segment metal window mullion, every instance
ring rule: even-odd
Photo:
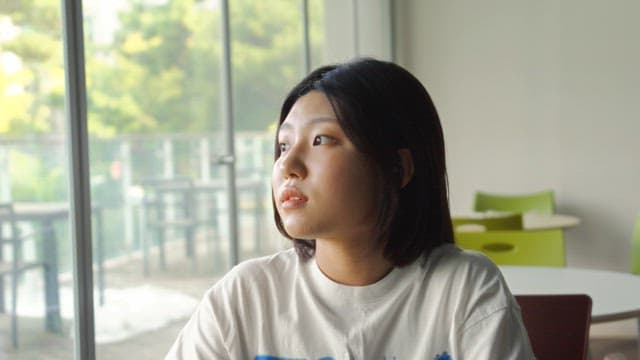
[[[305,76],[310,73],[311,69],[311,49],[310,42],[309,23],[309,19],[308,0],[301,0],[301,10],[303,30],[303,67]]]
[[[87,114],[83,38],[82,0],[63,0],[63,24],[65,63],[67,129],[67,138],[69,157],[70,187],[70,218],[72,239],[74,292],[75,306],[75,359],[95,360],[95,336],[93,305],[92,256],[91,212],[89,174]]]
[[[226,183],[227,187],[228,224],[229,228],[230,254],[230,260],[232,265],[238,264],[239,260],[237,205],[237,196],[235,167],[234,128],[231,65],[231,56],[229,6],[228,0],[221,0],[222,50],[222,97],[223,125],[225,137],[225,149],[226,153],[221,162],[227,169]]]
[[[393,63],[398,61],[397,57],[396,38],[395,40],[396,34],[396,5],[395,0],[389,0],[388,5],[389,3],[389,16],[390,22],[389,31],[390,35],[389,40],[390,59]]]
[[[358,0],[352,0],[352,8],[353,12],[352,13],[353,31],[354,51],[355,57],[361,56],[360,43],[360,32],[358,2]]]

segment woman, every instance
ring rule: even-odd
[[[395,64],[362,58],[345,64],[321,67],[310,74],[288,94],[282,107],[277,135],[272,180],[272,190],[276,224],[281,233],[294,242],[294,248],[271,256],[250,260],[235,267],[208,291],[168,354],[167,359],[529,359],[533,356],[517,305],[495,265],[482,255],[455,248],[448,205],[443,133],[435,107],[422,84],[408,72]]]

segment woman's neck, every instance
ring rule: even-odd
[[[316,249],[315,256],[317,264],[320,269],[327,277],[336,282],[347,285],[354,286],[363,286],[372,284],[380,280],[392,270],[393,266],[383,255],[383,250],[384,246],[380,245],[374,246],[367,246],[348,244],[343,242],[323,240],[318,239],[316,242]]]

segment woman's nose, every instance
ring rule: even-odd
[[[304,160],[304,155],[299,149],[294,146],[281,155],[280,162],[279,166],[281,174],[285,179],[294,178],[302,178],[306,177],[307,172]]]

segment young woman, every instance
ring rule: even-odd
[[[443,134],[437,112],[426,90],[414,76],[395,64],[362,58],[353,62],[316,69],[289,93],[282,107],[277,135],[272,180],[272,190],[276,225],[283,235],[293,240],[294,248],[266,257],[247,261],[235,267],[208,292],[170,350],[167,359],[455,359],[533,359],[533,355],[517,304],[495,265],[481,254],[464,251],[454,247],[448,200]]]

